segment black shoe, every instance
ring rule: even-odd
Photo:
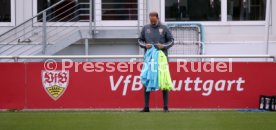
[[[150,112],[149,107],[145,107],[144,109],[139,112]]]
[[[165,112],[169,112],[169,111],[168,107],[164,107],[163,111]]]

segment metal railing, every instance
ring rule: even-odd
[[[21,59],[27,60],[32,59],[116,59],[131,59],[136,58],[141,59],[145,56],[143,55],[60,55],[48,56],[42,55],[44,56],[0,56],[0,59],[13,59],[15,63],[16,62],[17,62]],[[195,58],[199,58],[204,59],[209,58],[213,58],[217,59],[222,58],[230,58],[237,59],[235,58],[253,59],[273,59],[270,61],[275,62],[276,62],[276,57],[271,55],[169,55],[169,58],[180,58],[184,59]]]
[[[89,28],[89,30],[93,31],[102,26],[99,22],[104,17],[120,17],[122,16],[131,17],[130,20],[134,18],[137,22],[137,29],[139,33],[140,27],[144,25],[146,19],[144,13],[147,13],[147,5],[143,4],[146,0],[137,0],[137,2],[131,3],[117,2],[109,3],[97,3],[96,0],[87,0],[90,2],[79,2],[76,0],[69,1],[67,0],[60,0],[60,1],[51,6],[35,15],[31,18],[0,35],[0,55],[13,55],[14,52],[17,52],[16,55],[23,55],[27,52],[30,52],[32,56],[39,53],[37,52],[41,52],[41,54],[46,54],[48,44],[49,45],[55,44],[59,39],[65,38],[71,33],[78,30],[83,27]],[[105,5],[119,5],[123,7],[117,8],[112,8],[108,6],[103,8],[95,8],[98,7],[102,7]],[[41,45],[37,48],[31,48],[24,49],[25,45]],[[127,5],[130,4],[134,6],[129,7],[125,7],[122,5]],[[122,14],[116,14],[116,10],[124,13]],[[16,46],[18,45],[23,45],[20,47]],[[18,52],[19,49],[21,53]]]
[[[89,22],[90,16],[90,3],[80,3],[75,0],[71,1],[62,0],[40,12],[31,18],[11,29],[1,35],[0,36],[1,45],[0,48],[0,55],[6,54],[4,52],[11,51],[8,53],[12,54],[11,48],[15,47],[17,45],[40,45],[43,47],[36,50],[35,49],[33,54],[42,51],[42,54],[45,54],[47,45],[53,44],[58,40],[65,37],[69,34],[79,29],[79,26],[75,23],[84,22]],[[21,48],[18,48],[13,50],[16,51]],[[23,48],[24,46],[20,47]],[[28,51],[30,50],[25,50]]]

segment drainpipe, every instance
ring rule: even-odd
[[[43,47],[42,54],[46,54],[47,49],[46,51],[47,47],[47,20],[46,11],[44,11],[43,14],[43,28],[42,26],[43,30],[42,34],[43,32],[43,38],[42,36],[43,42]]]
[[[138,25],[137,29],[137,33],[139,36],[140,30],[140,0],[138,0],[137,9],[137,25],[138,23],[137,27]]]
[[[93,34],[92,29],[93,15],[92,11],[93,13],[93,0],[90,0],[90,6],[89,10],[90,8],[89,13],[89,17],[90,15],[89,22],[89,28],[91,35]],[[95,16],[94,17],[95,19]]]
[[[266,15],[265,30],[265,37],[266,49],[266,53],[268,56],[269,52],[269,34],[270,30],[269,32],[270,28],[270,22],[271,14],[270,16],[271,10],[271,0],[267,0],[266,7]]]

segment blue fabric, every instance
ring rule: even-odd
[[[155,47],[151,47],[153,48],[148,49],[144,57],[144,63],[140,77],[141,77],[141,81],[145,87],[147,92],[153,91],[157,91],[159,89],[158,74],[158,60],[159,52]]]

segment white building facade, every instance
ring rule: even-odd
[[[276,2],[273,0],[95,0],[91,2],[88,0],[79,0],[77,2],[92,3],[93,7],[88,7],[93,10],[87,13],[77,20],[72,20],[75,26],[83,28],[96,27],[96,30],[102,30],[106,29],[120,32],[120,30],[129,29],[136,30],[138,26],[142,26],[148,23],[148,14],[151,10],[159,12],[161,21],[166,24],[177,23],[198,23],[202,24],[204,28],[205,46],[205,50],[204,54],[211,55],[276,55],[276,28],[275,24],[276,18]],[[85,40],[81,40],[54,54],[71,55],[73,54],[80,55],[87,53],[91,55],[136,55],[142,53],[137,43],[135,36],[129,38],[119,37],[118,38],[103,36],[102,38],[94,39],[88,39],[89,47],[85,50]],[[0,0],[0,34],[2,34],[34,16],[38,13],[58,2],[60,0]],[[65,28],[70,25],[64,24],[56,24],[58,28]],[[62,19],[56,18],[52,23],[58,22],[63,23]],[[54,13],[62,13],[62,10],[55,9]],[[86,17],[90,14],[93,14],[93,18]],[[111,35],[106,32],[99,35]],[[72,0],[68,0],[63,4],[67,4]],[[89,20],[94,21],[90,24]],[[74,14],[74,11],[69,12]]]

